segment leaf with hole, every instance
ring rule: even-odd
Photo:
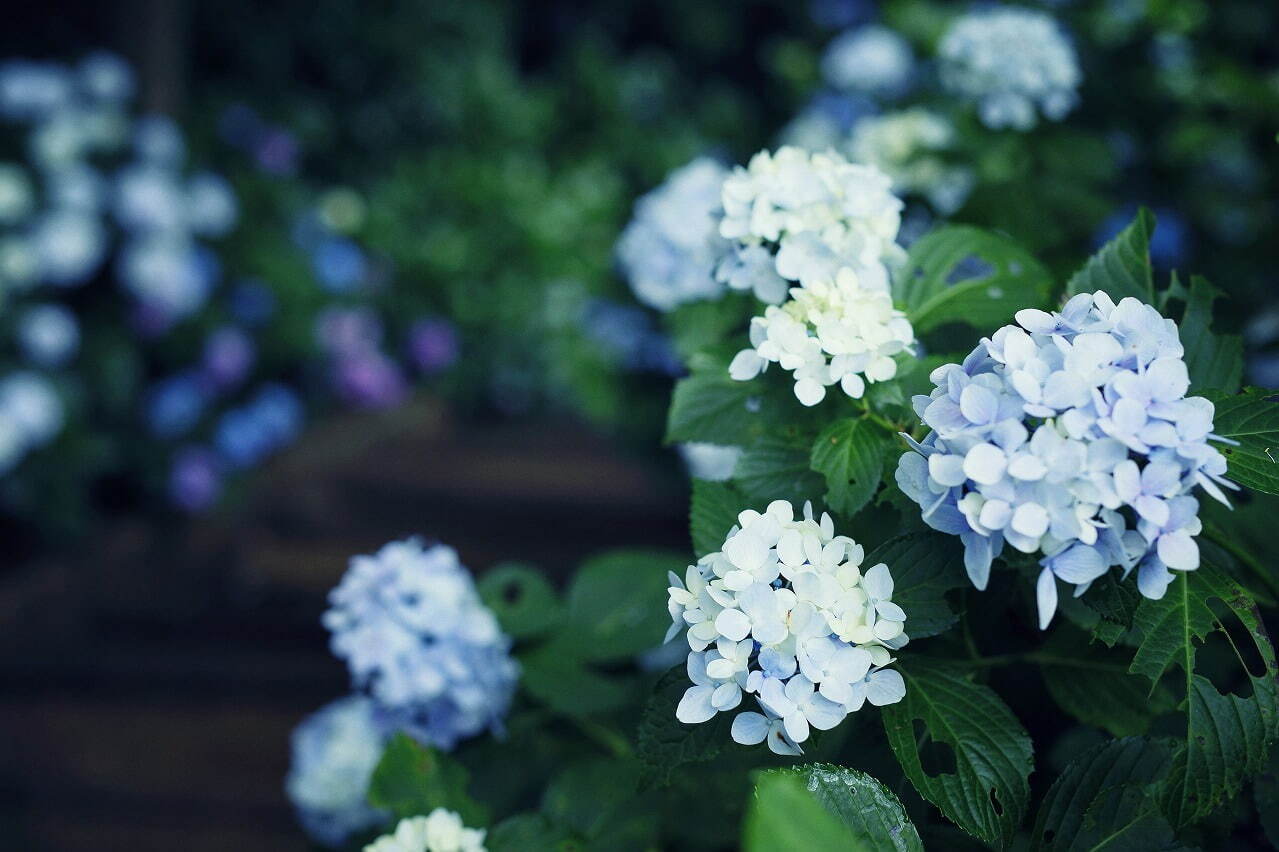
[[[1176,840],[1172,828],[1160,813],[1155,795],[1159,782],[1168,772],[1172,759],[1172,749],[1167,742],[1137,737],[1108,741],[1090,749],[1071,762],[1050,787],[1038,811],[1031,837],[1033,852],[1172,852],[1186,848]]]
[[[1029,806],[1029,777],[1033,766],[1031,740],[1015,716],[990,688],[974,683],[954,663],[916,658],[901,666],[906,683],[906,695],[902,702],[883,708],[883,722],[890,746],[907,777],[922,796],[937,806],[946,817],[973,836],[992,846],[1008,847]],[[954,763],[953,771],[928,771],[923,764],[928,749],[936,744]],[[917,735],[916,722],[922,723]]]
[[[1244,781],[1264,768],[1268,745],[1279,735],[1279,666],[1255,605],[1248,593],[1231,577],[1205,560],[1198,570],[1179,573],[1160,600],[1143,599],[1134,617],[1134,626],[1143,637],[1129,669],[1157,684],[1167,671],[1179,669],[1185,692],[1186,739],[1174,756],[1174,763],[1160,797],[1163,812],[1176,828],[1205,817],[1240,791]],[[1217,631],[1240,653],[1241,679],[1247,681],[1251,695],[1221,694],[1213,683],[1195,669],[1197,646]],[[1263,671],[1250,672],[1241,652],[1258,654]],[[1237,641],[1225,624],[1228,619],[1243,629],[1247,642]]]
[[[517,639],[532,638],[549,632],[562,618],[562,604],[543,574],[534,567],[518,563],[501,563],[485,573],[477,582],[477,588],[483,601],[494,613],[504,632]]]

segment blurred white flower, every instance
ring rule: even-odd
[[[107,246],[107,235],[101,222],[94,216],[67,209],[46,214],[36,222],[31,236],[40,278],[59,286],[73,286],[81,284],[96,272],[104,257]]]
[[[720,192],[728,172],[719,162],[707,157],[700,157],[673,172],[661,186],[639,199],[636,204],[634,217],[621,236],[616,250],[619,263],[637,298],[657,310],[668,311],[685,302],[717,297],[723,289],[713,274],[715,264],[727,251],[727,243],[717,232],[717,214],[720,204]]]
[[[64,364],[74,356],[78,349],[80,336],[78,323],[73,313],[63,306],[52,303],[34,305],[24,310],[20,317],[17,330],[17,339],[23,355],[36,366],[55,367]]]
[[[709,481],[725,481],[731,478],[735,467],[742,453],[742,447],[721,445],[702,442],[690,442],[679,445],[679,450],[691,477]]]
[[[428,815],[409,818],[401,820],[393,833],[379,838],[365,847],[364,852],[485,852],[484,840],[486,832],[481,829],[466,828],[460,816],[443,808],[437,808]]]
[[[20,166],[8,163],[0,163],[0,225],[12,226],[25,220],[34,208],[34,196],[31,183],[24,169]]]
[[[1081,74],[1073,47],[1050,15],[1040,11],[1009,7],[995,7],[964,14],[953,23],[938,45],[943,85],[953,92],[977,102],[980,120],[991,129],[1011,128],[1024,131],[1036,126],[1039,111],[1050,120],[1059,121],[1076,105]]]
[[[834,88],[884,96],[900,94],[908,85],[913,71],[914,57],[905,39],[893,30],[877,25],[868,25],[843,33],[830,43],[822,60],[821,67],[823,78]]]
[[[855,124],[847,144],[847,152],[853,160],[877,166],[892,178],[894,192],[923,195],[941,215],[949,215],[962,206],[975,182],[975,176],[969,167],[948,163],[941,155],[955,144],[954,126],[942,115],[917,107],[897,112],[863,118]]]

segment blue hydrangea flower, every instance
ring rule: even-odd
[[[210,396],[210,391],[200,374],[193,370],[172,376],[157,383],[148,393],[145,408],[145,416],[151,432],[158,437],[168,439],[176,438],[190,431],[204,415]]]
[[[638,300],[661,311],[668,311],[685,302],[718,297],[724,288],[713,277],[714,265],[728,251],[728,242],[718,235],[716,214],[720,205],[720,192],[729,170],[709,157],[700,157],[672,173],[662,185],[641,198],[636,204],[634,217],[619,239],[616,250],[618,261]]]
[[[387,544],[376,555],[355,557],[340,584],[329,595],[331,606],[322,621],[332,633],[331,647],[336,656],[347,661],[355,684],[395,716],[397,725],[421,741],[449,750],[461,739],[499,728],[511,701],[519,670],[509,653],[511,642],[501,631],[492,612],[481,601],[469,573],[462,567],[454,550],[440,544],[426,548],[417,538]]]
[[[382,755],[389,729],[380,717],[374,702],[363,696],[352,696],[331,703],[304,720],[291,734],[292,762],[285,784],[286,791],[307,834],[316,842],[331,847],[339,846],[355,833],[375,826],[385,821],[388,815],[373,808],[367,802],[367,790],[373,773]]]
[[[1011,128],[1024,131],[1036,126],[1039,112],[1050,121],[1060,120],[1075,106],[1081,75],[1074,49],[1050,15],[1034,10],[998,6],[964,14],[953,23],[938,45],[942,84],[954,93],[976,102],[981,122],[992,129]]]
[[[901,458],[895,478],[905,494],[920,505],[925,523],[963,539],[968,576],[979,590],[986,586],[991,562],[1007,544],[1022,553],[1042,553],[1038,598],[1041,628],[1047,626],[1057,606],[1056,578],[1073,585],[1078,596],[1113,566],[1138,570],[1138,588],[1145,597],[1160,599],[1175,572],[1198,568],[1198,503],[1191,493],[1197,485],[1225,504],[1226,460],[1211,444],[1214,408],[1207,399],[1187,396],[1189,377],[1175,323],[1133,297],[1115,304],[1104,292],[1076,295],[1058,312],[1019,310],[1016,325],[1005,326],[980,344],[961,365],[947,364],[932,372],[933,393],[914,397],[914,410],[932,431]]]

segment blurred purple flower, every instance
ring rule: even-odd
[[[457,330],[450,321],[440,318],[425,318],[415,323],[410,331],[409,348],[410,356],[415,366],[423,373],[435,373],[450,367],[458,358],[460,346]]]
[[[202,363],[203,372],[218,389],[225,390],[233,387],[242,382],[252,367],[256,358],[256,348],[252,340],[242,329],[232,326],[225,326],[214,331],[206,338]]]
[[[262,170],[275,175],[290,176],[296,172],[299,155],[299,147],[294,136],[284,128],[272,127],[262,133],[257,141],[255,153],[255,159]]]
[[[338,394],[351,405],[362,408],[376,409],[393,407],[403,401],[407,393],[407,383],[398,365],[376,349],[348,354],[338,359],[334,367],[334,381]]]
[[[320,347],[330,354],[347,357],[366,352],[375,351],[379,346],[383,333],[381,321],[371,309],[366,307],[335,307],[326,308],[315,320],[315,338]]]
[[[222,476],[218,459],[212,451],[204,447],[185,447],[175,455],[170,471],[169,486],[171,498],[176,506],[188,512],[202,512],[214,504],[222,491]]]

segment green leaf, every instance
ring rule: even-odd
[[[676,350],[683,360],[687,361],[696,353],[733,335],[741,332],[747,325],[754,300],[740,294],[729,292],[721,298],[682,304],[663,316]]]
[[[489,831],[485,839],[485,845],[489,852],[575,852],[582,848],[582,844],[568,828],[553,825],[546,817],[539,814],[518,814],[501,822]]]
[[[1254,800],[1263,830],[1272,847],[1279,848],[1279,749],[1272,748],[1267,768],[1254,782]]]
[[[1116,302],[1125,297],[1135,297],[1147,304],[1154,305],[1152,270],[1149,258],[1149,242],[1155,226],[1155,217],[1148,209],[1142,208],[1132,223],[1107,243],[1068,281],[1067,296],[1104,291]]]
[[[1161,686],[1152,691],[1146,679],[1128,673],[1132,653],[1118,650],[1104,649],[1088,643],[1082,634],[1067,628],[1058,628],[1037,658],[1048,692],[1062,709],[1083,723],[1101,728],[1117,737],[1145,734],[1156,717],[1174,710],[1176,702],[1170,692]]]
[[[798,776],[785,773],[768,772],[760,773],[746,816],[741,847],[746,852],[775,852],[779,850],[804,850],[808,852],[869,852],[873,848],[860,841],[808,792]]]
[[[812,469],[822,475],[826,482],[825,502],[827,506],[835,511],[851,517],[870,501],[880,483],[887,449],[888,435],[883,428],[868,420],[859,417],[835,421],[823,431],[812,445],[809,462]]]
[[[764,438],[747,447],[736,466],[733,480],[745,495],[763,504],[779,499],[799,503],[809,500],[816,502],[822,491],[821,477],[810,468],[810,449],[807,442],[800,444],[780,438]]]
[[[1240,442],[1238,446],[1224,445],[1219,447],[1228,462],[1228,477],[1242,485],[1269,494],[1279,494],[1279,396],[1274,391],[1248,387],[1241,395],[1228,395],[1210,391],[1203,394],[1215,404],[1214,434]]]
[[[523,639],[541,635],[551,630],[562,619],[562,605],[557,595],[543,574],[533,567],[518,563],[504,563],[494,567],[478,580],[477,587],[483,601],[494,613],[504,631],[514,638]]]
[[[907,264],[895,282],[895,300],[902,305],[917,333],[922,334],[944,323],[961,322],[979,329],[989,329],[1009,322],[1018,309],[1046,305],[1052,285],[1051,275],[1034,257],[1008,237],[968,226],[949,226],[929,233],[912,245]],[[969,272],[961,263],[976,260],[982,269]]]
[[[1135,584],[1130,580],[1126,582],[1111,572],[1096,580],[1081,599],[1084,604],[1098,614],[1101,620],[1094,630],[1094,637],[1111,647],[1131,628],[1133,617],[1141,599]]]
[[[770,770],[759,775],[785,775],[797,778],[824,809],[836,817],[863,848],[877,852],[922,852],[923,846],[918,833],[898,798],[876,779],[858,770],[827,764],[809,764],[788,769]]]
[[[1170,746],[1160,741],[1132,737],[1106,742],[1090,749],[1070,763],[1049,789],[1039,810],[1032,835],[1032,849],[1041,852],[1171,852],[1185,848],[1175,840],[1172,828],[1160,814],[1154,792],[1157,783],[1168,771],[1172,758]]]
[[[582,657],[587,650],[567,636],[558,637],[521,656],[521,686],[530,695],[555,711],[574,718],[593,716],[617,711],[630,705],[640,697],[633,679],[604,675],[592,669]]]
[[[666,606],[669,571],[682,576],[688,561],[683,554],[653,550],[618,550],[597,555],[584,562],[567,591],[567,615],[565,621],[571,632],[570,640],[580,658],[595,661],[613,660],[630,658],[661,643],[670,620]]]
[[[730,529],[737,524],[737,517],[741,510],[748,507],[747,499],[730,483],[715,482],[693,479],[690,507],[690,531],[695,552],[698,557],[720,550]]]
[[[725,373],[696,374],[682,379],[676,384],[668,414],[665,442],[702,441],[723,444],[748,444],[763,431],[759,416],[748,409],[748,401],[761,393],[757,383],[734,381]]]
[[[557,774],[548,785],[542,800],[542,811],[553,824],[565,827],[587,839],[586,850],[647,850],[655,847],[657,824],[650,797],[637,793],[638,767],[634,760],[595,758],[573,763]]]
[[[665,673],[659,680],[645,705],[637,733],[637,756],[640,762],[640,786],[644,789],[669,786],[674,776],[688,764],[710,761],[719,755],[724,745],[731,741],[730,732],[732,713],[719,713],[707,723],[687,725],[678,721],[675,715],[677,704],[690,684],[684,665],[680,664]]]
[[[389,742],[370,781],[368,800],[374,807],[390,811],[399,819],[426,814],[438,806],[458,812],[468,826],[482,826],[488,823],[486,810],[471,798],[467,791],[469,776],[465,768],[434,749],[422,746],[403,733],[397,733]]]
[[[883,720],[888,742],[905,773],[918,792],[958,826],[988,844],[1006,848],[1028,808],[1030,792],[1028,778],[1032,770],[1032,746],[1029,736],[1007,706],[987,687],[973,683],[952,663],[917,658],[901,668],[906,681],[906,695],[902,702],[883,708]],[[924,737],[952,751],[956,771],[931,774],[922,766],[921,741],[916,738],[915,720],[923,723]]]
[[[1173,272],[1170,288],[1162,294],[1161,310],[1168,316],[1168,303],[1176,298],[1184,302],[1185,307],[1179,322],[1180,339],[1185,350],[1184,358],[1190,374],[1192,391],[1196,393],[1212,390],[1234,394],[1240,389],[1244,367],[1242,338],[1237,335],[1223,335],[1212,332],[1213,302],[1225,294],[1202,277],[1193,275],[1188,291]]]
[[[1174,757],[1173,766],[1161,795],[1162,811],[1177,828],[1208,815],[1225,801],[1237,795],[1244,781],[1264,768],[1268,746],[1279,734],[1279,665],[1252,598],[1235,580],[1206,560],[1198,570],[1179,573],[1161,600],[1142,600],[1133,622],[1143,637],[1130,669],[1157,683],[1170,668],[1180,668],[1185,688],[1186,739]],[[1240,662],[1251,686],[1252,695],[1221,694],[1206,677],[1195,672],[1196,647],[1217,630],[1233,641],[1213,606],[1225,606],[1229,616],[1241,623],[1265,666],[1265,672],[1256,675]]]
[[[893,599],[907,614],[906,633],[913,639],[920,639],[940,634],[955,624],[958,618],[944,597],[950,590],[967,586],[968,580],[963,564],[962,550],[954,537],[930,531],[920,531],[893,538],[874,550],[865,558],[863,565],[868,567],[882,562],[887,564],[894,579]]]

